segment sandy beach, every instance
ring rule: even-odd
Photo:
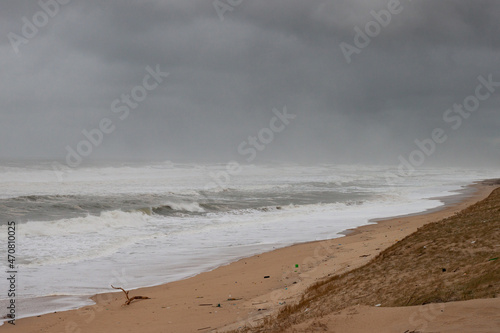
[[[346,236],[330,240],[298,244],[247,258],[232,263],[181,281],[129,291],[130,297],[143,296],[151,298],[135,300],[129,305],[123,305],[126,300],[123,291],[93,296],[96,304],[75,310],[16,320],[15,326],[5,323],[0,330],[7,332],[209,332],[221,332],[257,323],[285,305],[297,301],[303,291],[315,281],[362,266],[382,251],[415,231],[423,225],[446,218],[487,197],[498,185],[484,183],[473,185],[440,209],[413,216],[397,217],[364,226],[348,232]],[[372,331],[389,332],[404,332],[407,328],[400,321],[408,322],[408,316],[415,311],[414,307],[398,308],[381,308],[361,306],[346,309],[337,314],[335,325],[339,332],[368,332]],[[446,309],[446,316],[440,316],[428,325],[426,332],[458,332],[468,327],[468,320],[488,321],[489,325],[477,326],[475,332],[487,332],[493,323],[500,326],[500,303],[498,299],[457,302]],[[446,326],[443,321],[451,323]],[[461,327],[458,322],[464,323]]]

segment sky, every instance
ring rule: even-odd
[[[322,0],[99,0],[2,0],[0,7],[0,160],[53,159],[77,166],[96,160],[152,160],[182,162],[224,162],[235,160],[242,163],[279,162],[395,165],[406,162],[421,167],[436,165],[478,167],[496,167],[500,161],[500,50],[500,1]]]

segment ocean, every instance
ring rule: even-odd
[[[500,177],[497,171],[450,168],[431,168],[417,170],[396,182],[388,182],[387,172],[395,172],[394,168],[382,166],[296,165],[244,165],[237,170],[226,164],[129,163],[83,167],[68,171],[62,179],[57,177],[50,163],[34,162],[0,164],[0,249],[5,253],[0,263],[3,273],[11,270],[7,258],[8,222],[15,221],[15,254],[17,318],[74,308],[93,303],[87,298],[93,294],[112,291],[111,284],[130,289],[161,284],[186,278],[238,259],[296,243],[340,237],[342,231],[369,223],[374,219],[422,212],[443,205],[439,197],[456,195],[465,186],[477,180]],[[4,310],[9,301],[7,294],[9,280],[2,278],[0,285],[0,306]]]

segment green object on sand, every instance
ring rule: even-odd
[[[298,268],[300,266],[297,264],[295,264],[295,267]]]
[[[497,260],[500,258],[498,257],[494,258],[488,260],[491,261]]]

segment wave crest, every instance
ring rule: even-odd
[[[20,226],[19,231],[22,236],[46,236],[91,233],[99,233],[111,229],[138,227],[143,225],[146,221],[147,216],[141,212],[125,212],[118,210],[102,212],[100,215],[88,215],[84,217],[80,217],[50,221],[34,221],[28,222]]]

